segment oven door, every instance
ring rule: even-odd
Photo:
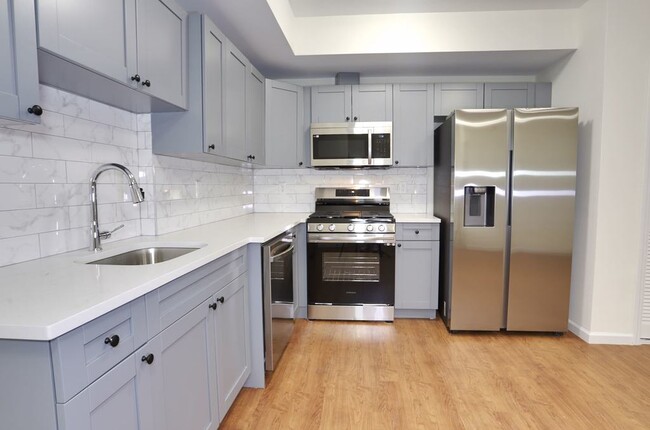
[[[395,248],[394,243],[352,243],[329,241],[320,241],[316,243],[309,241],[308,246],[308,304],[313,305],[321,304],[344,305],[378,304],[394,306],[395,267]]]

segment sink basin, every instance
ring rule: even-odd
[[[115,265],[146,265],[159,263],[170,260],[189,253],[201,248],[195,247],[173,247],[154,246],[137,249],[100,259],[86,262],[86,264]]]

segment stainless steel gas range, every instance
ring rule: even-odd
[[[395,221],[390,212],[389,188],[385,187],[316,188],[316,210],[308,219],[307,227],[308,253],[308,319],[384,321],[394,321],[395,263]]]

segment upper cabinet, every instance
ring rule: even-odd
[[[191,14],[189,18],[189,85],[188,110],[183,112],[157,113],[152,115],[153,153],[237,165],[245,162],[264,164],[264,78],[205,15]]]
[[[245,159],[246,121],[246,86],[249,64],[247,59],[237,49],[232,43],[228,42],[226,46],[225,61],[225,85],[224,89],[225,95],[224,126],[224,141],[226,148],[224,155],[230,158],[241,160]]]
[[[187,13],[173,0],[97,0],[89,7],[85,0],[37,0],[39,63],[39,71],[43,82],[81,95],[135,112],[180,110],[187,108]]]
[[[545,83],[440,83],[435,85],[435,115],[447,116],[456,109],[505,108],[517,108],[551,107],[551,83]]]
[[[304,100],[302,87],[286,83],[266,79],[266,96],[265,100],[266,120],[265,134],[266,146],[266,164],[270,167],[300,168],[306,165],[304,146],[303,104]]]
[[[254,164],[265,165],[265,142],[264,138],[265,134],[265,77],[250,64],[247,75],[246,92],[246,158]]]
[[[480,83],[441,83],[435,85],[435,115],[449,115],[454,109],[470,109],[483,108],[484,84]]]
[[[393,88],[392,84],[369,84],[365,85],[340,85],[311,87],[311,122],[316,123],[330,123],[351,122],[392,121]]]
[[[394,84],[393,148],[394,152],[393,162],[395,166],[422,166],[433,165],[433,141],[434,125],[433,120],[434,84]]]
[[[40,122],[39,116],[43,112],[38,104],[39,97],[37,57],[36,50],[35,11],[33,2],[21,0],[2,0],[0,4],[0,120],[23,121],[34,123]]]

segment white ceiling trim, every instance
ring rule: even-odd
[[[577,9],[539,10],[457,12],[405,14],[384,14],[337,16],[296,17],[289,0],[266,0],[295,56],[368,54],[482,52],[553,50],[576,50],[579,43],[579,13]]]

